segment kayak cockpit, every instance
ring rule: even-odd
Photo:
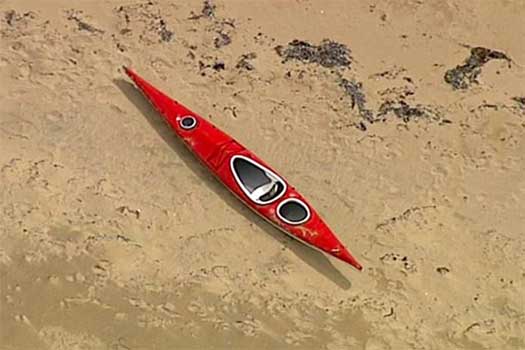
[[[277,207],[277,214],[280,219],[285,222],[291,225],[298,225],[308,221],[311,215],[309,207],[302,201],[296,198],[289,198],[282,201]]]
[[[241,155],[236,155],[231,158],[231,170],[238,185],[250,200],[258,204],[263,205],[271,203],[281,197],[286,191],[286,184],[278,175],[252,159]]]

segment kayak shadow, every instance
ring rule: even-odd
[[[129,82],[123,79],[114,79],[113,82],[144,116],[149,123],[168,145],[177,153],[184,163],[224,201],[228,205],[233,209],[255,224],[262,230],[266,232],[273,238],[277,240],[288,248],[297,256],[306,263],[341,288],[347,290],[351,288],[351,283],[330,261],[324,254],[309,247],[287,236],[260,217],[244,205],[236,198],[202,165],[185,145],[177,137],[149,102],[135,86]]]

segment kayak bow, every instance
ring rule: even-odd
[[[229,190],[251,209],[285,233],[298,240],[333,256],[347,263],[361,271],[362,267],[338,239],[318,214],[296,190],[281,176],[254,154],[228,135],[203,118],[169,97],[154,87],[129,68],[124,67],[125,71],[164,119],[189,148]]]

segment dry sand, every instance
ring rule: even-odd
[[[522,0],[275,1],[217,1],[202,14],[202,1],[135,1],[0,0],[0,349],[404,349],[525,349],[525,177],[525,48],[525,6]],[[145,100],[123,76],[121,64],[130,65],[153,84],[215,123],[254,151],[294,184],[311,202],[366,268],[361,273],[285,237],[243,206],[206,171],[174,137]],[[282,59],[274,48],[296,39],[315,45],[328,38],[351,49],[351,67],[326,68],[319,64]],[[471,46],[489,48],[510,59],[493,59],[472,70],[478,81],[456,90],[443,79],[447,71],[466,62]],[[340,85],[343,78],[354,100]]]

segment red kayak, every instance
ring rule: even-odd
[[[161,92],[128,68],[124,67],[125,71],[174,131],[192,151],[226,187],[255,212],[284,232],[306,244],[325,252],[361,270],[362,267],[343,245],[312,207],[307,202],[288,182],[254,154],[228,135],[203,118]]]

